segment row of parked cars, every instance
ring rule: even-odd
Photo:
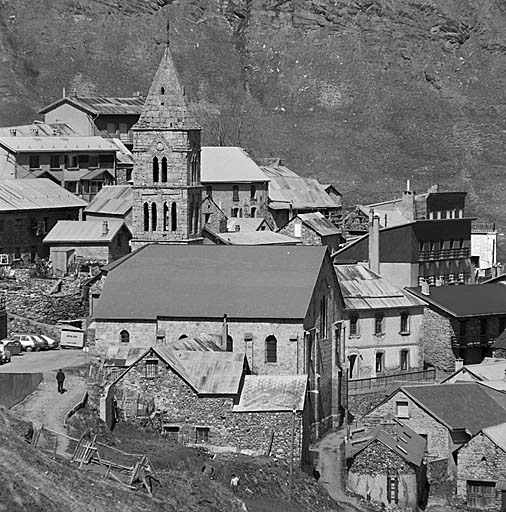
[[[9,337],[0,341],[0,365],[11,361],[12,356],[21,354],[23,352],[37,352],[43,350],[58,349],[58,342],[51,338],[45,335],[14,334]]]

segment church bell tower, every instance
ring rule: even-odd
[[[167,42],[164,54],[154,78],[139,119],[132,129],[134,138],[133,153],[134,158],[133,181],[134,200],[133,211],[133,228],[132,249],[134,250],[149,243],[175,243],[179,244],[202,243],[202,189],[200,181],[201,169],[201,129],[188,107],[184,91]]]

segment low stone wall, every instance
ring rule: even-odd
[[[27,396],[33,392],[43,380],[43,373],[37,373],[30,374],[24,373],[0,373],[0,404],[8,408],[12,407],[23,400]]]

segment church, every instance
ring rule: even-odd
[[[202,189],[200,180],[201,172],[201,129],[188,107],[184,91],[172,58],[168,43],[164,54],[151,86],[138,122],[132,128],[134,141],[133,148],[134,161],[133,178],[133,188],[134,198],[132,251],[150,243],[202,244]]]

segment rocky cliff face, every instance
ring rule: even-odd
[[[171,44],[175,59],[203,127],[205,144],[240,144],[257,156],[281,156],[295,171],[337,184],[350,202],[385,198],[402,189],[406,179],[412,179],[418,191],[435,182],[468,190],[474,211],[506,220],[502,205],[503,171],[506,160],[506,6],[499,0],[41,0],[0,0],[0,125],[27,120],[38,108],[62,95],[62,87],[83,94],[128,95],[140,90],[145,95],[165,44],[166,18],[170,17]]]

